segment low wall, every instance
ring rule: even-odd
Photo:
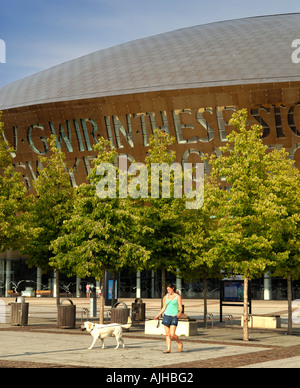
[[[251,315],[249,316],[248,327],[251,328],[261,328],[272,329],[276,329],[281,327],[281,320],[280,316],[261,316]],[[241,325],[243,328],[243,316],[241,319]]]
[[[179,320],[178,325],[176,331],[176,335],[181,336],[193,336],[197,335],[197,324],[196,320],[188,321]],[[160,335],[165,335],[165,331],[164,326],[162,323],[162,320],[146,320],[145,323],[145,334]]]

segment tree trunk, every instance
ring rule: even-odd
[[[60,303],[60,294],[59,277],[59,271],[56,267],[55,271],[56,273],[56,285],[55,283],[56,291],[56,301],[57,307]]]
[[[99,318],[99,322],[100,324],[104,324],[104,315],[105,297],[105,272],[103,269],[103,275],[100,280],[100,301]]]
[[[164,268],[162,268],[161,271],[162,282],[161,289],[161,306],[163,306],[163,299],[165,295],[166,281],[166,272]]]
[[[204,283],[204,324],[206,328],[207,318],[207,283],[206,274],[203,279]]]
[[[290,335],[292,335],[292,289],[291,278],[291,274],[289,270],[287,273],[287,289],[288,307],[288,330],[287,334]]]
[[[246,276],[244,279],[244,296],[243,315],[243,339],[244,341],[248,341],[249,339],[249,334],[248,323],[249,319],[248,310],[248,279]]]

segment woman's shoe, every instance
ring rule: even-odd
[[[180,343],[178,346],[178,352],[181,352],[183,349],[183,343]]]

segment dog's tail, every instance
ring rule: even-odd
[[[132,321],[130,317],[128,317],[128,321],[127,324],[122,325],[122,328],[127,329],[129,329],[132,325]]]

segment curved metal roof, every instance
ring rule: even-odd
[[[98,51],[53,67],[0,88],[0,110],[36,104],[143,92],[241,84],[292,81],[300,81],[300,64],[294,64],[291,59],[293,39],[299,39],[300,13],[249,18],[219,22],[185,28],[134,41]]]

